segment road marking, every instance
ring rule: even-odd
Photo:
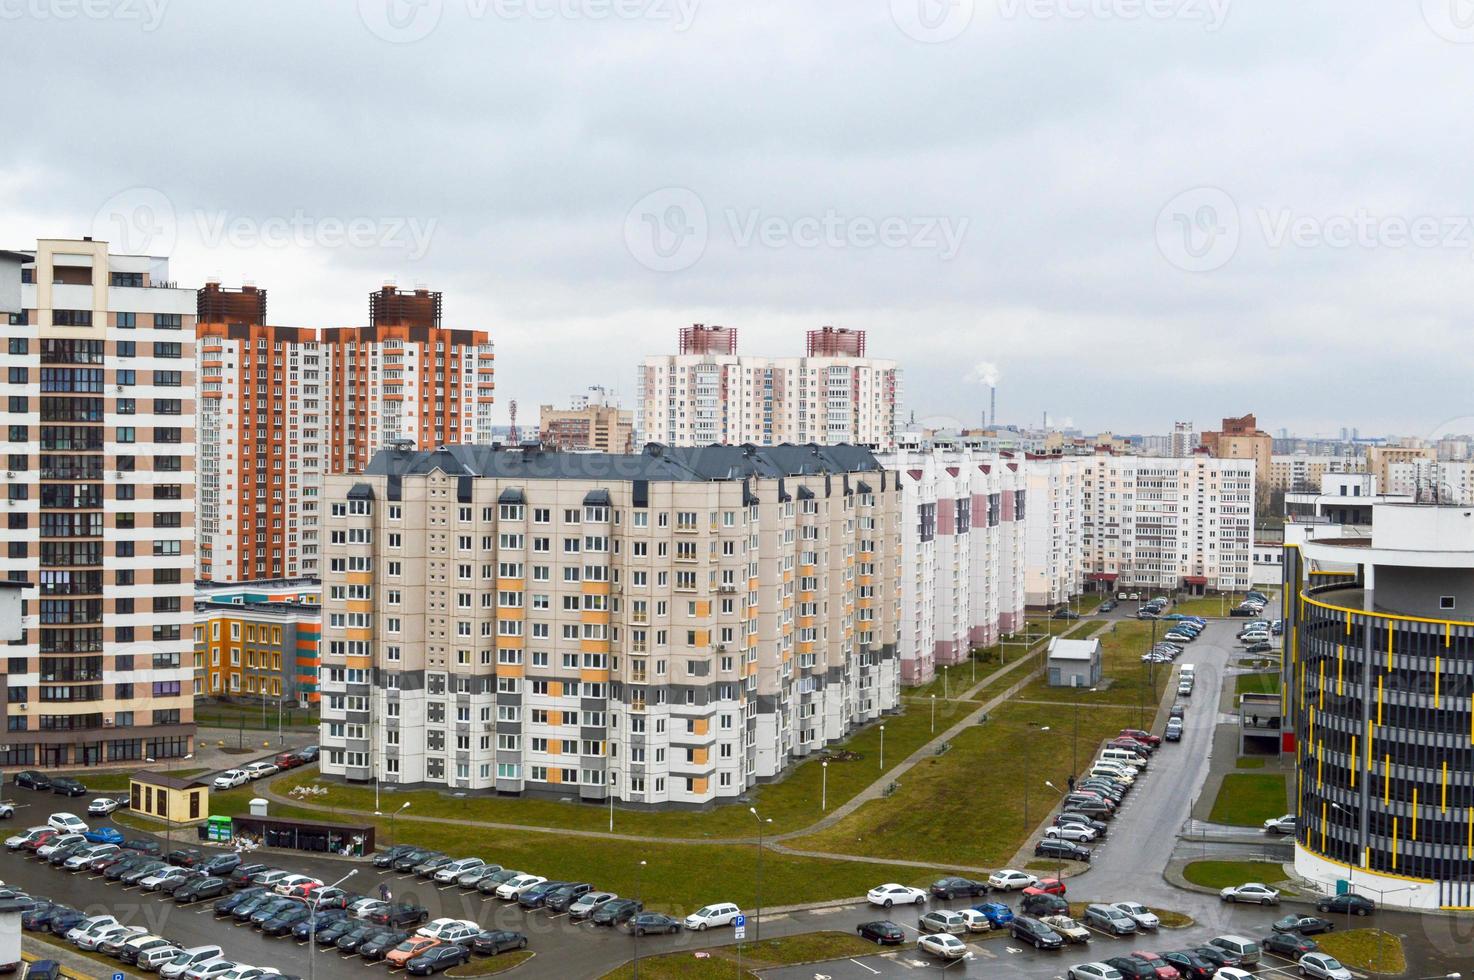
[[[850,958],[850,962],[868,971],[874,975],[879,975],[880,971],[873,968],[853,958]]]

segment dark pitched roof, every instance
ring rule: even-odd
[[[389,449],[379,451],[367,467],[366,474],[395,476],[427,474],[437,469],[448,475],[512,479],[583,479],[621,481],[698,482],[853,472],[882,472],[883,468],[869,449],[851,445],[809,445],[670,447],[653,443],[637,454],[575,453],[483,445],[442,446],[432,451],[414,452]]]
[[[168,774],[145,771],[140,771],[131,776],[132,780],[151,785],[180,790],[207,787],[207,783],[198,779],[174,777]]]

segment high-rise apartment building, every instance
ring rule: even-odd
[[[647,357],[640,371],[637,425],[642,441],[688,446],[755,444],[856,444],[886,451],[894,446],[901,373],[895,361],[873,359],[867,355],[865,332],[828,327],[808,332],[804,357],[778,358],[738,355],[736,329],[698,324],[681,331],[679,354]]]
[[[194,558],[195,429],[194,294],[172,286],[164,257],[110,254],[106,242],[44,239],[24,255],[18,311],[6,316],[3,362],[6,552],[0,559],[0,577],[35,584],[26,594],[35,614],[22,640],[6,648],[5,745],[0,762],[8,766],[62,766],[182,756],[192,751],[194,730],[189,664]]]
[[[198,365],[200,384],[199,578],[218,581],[320,576],[319,535],[322,480],[326,471],[359,471],[377,449],[403,438],[423,448],[490,437],[494,379],[494,351],[485,332],[441,328],[441,294],[422,290],[403,292],[388,286],[371,295],[369,327],[317,329],[267,325],[266,291],[250,286],[230,291],[211,281],[198,293]]]
[[[966,447],[958,441],[912,442],[878,458],[887,469],[895,472],[902,488],[901,620],[899,634],[899,654],[902,683],[910,685],[929,683],[941,667],[965,663],[974,647],[988,646],[1017,629],[1024,617],[1026,481],[1016,462]]]
[[[1239,418],[1222,418],[1222,430],[1201,432],[1201,442],[1212,457],[1224,459],[1248,459],[1253,461],[1255,472],[1261,475],[1270,473],[1273,448],[1273,439],[1270,434],[1258,429],[1255,415],[1249,414]]]
[[[1360,473],[1365,471],[1365,461],[1359,456],[1312,455],[1307,453],[1293,453],[1272,455],[1268,473],[1258,472],[1255,477],[1271,491],[1303,491],[1319,487],[1322,477],[1327,474],[1350,473]]]
[[[900,496],[896,481],[867,450],[848,446],[648,448],[641,455],[568,454],[518,447],[452,446],[429,452],[383,450],[362,475],[328,476],[327,563],[322,689],[322,771],[352,780],[620,800],[633,805],[694,805],[733,798],[898,704]]]
[[[1367,446],[1366,451],[1366,471],[1376,477],[1378,486],[1390,488],[1393,484],[1391,467],[1397,464],[1409,464],[1437,460],[1436,451],[1433,446],[1413,445],[1387,445],[1383,446]]]
[[[631,453],[634,448],[633,413],[601,398],[586,399],[568,409],[559,409],[552,405],[540,406],[539,439],[544,448],[562,451],[593,451],[615,453]]]
[[[1175,458],[1184,458],[1192,454],[1198,446],[1198,438],[1193,423],[1189,421],[1177,421],[1174,425],[1170,438],[1168,455]]]
[[[1054,608],[1084,590],[1084,474],[1093,456],[1047,456],[1004,453],[1006,462],[1021,464],[1026,482],[1028,517],[1025,523],[1025,604],[1034,607]]]

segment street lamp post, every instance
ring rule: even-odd
[[[759,942],[761,937],[762,900],[763,832],[765,823],[771,824],[771,818],[764,818],[760,816],[754,807],[749,807],[749,811],[757,821],[758,827],[758,846],[756,888],[756,903],[754,923],[754,942]]]
[[[824,760],[821,764],[821,812],[827,811],[827,776],[828,760]]]
[[[646,860],[641,860],[637,868],[636,887],[636,896],[637,908],[634,914],[636,919],[643,910],[642,891],[643,870],[646,866]],[[631,929],[634,946],[633,970],[634,980],[638,980],[639,960],[639,931],[637,927]]]
[[[394,841],[394,826],[396,816],[411,806],[411,802],[406,801],[396,810],[389,813],[390,827],[388,846],[392,848]],[[377,817],[383,816],[382,812],[376,809],[373,814]]]
[[[314,892],[312,903],[312,916],[309,922],[309,980],[315,980],[315,932],[318,924],[316,918],[322,893],[326,889],[319,889]],[[357,873],[357,869],[353,869],[328,887],[335,888]]]
[[[944,675],[944,693],[943,695],[944,699],[949,698],[948,676],[949,665],[944,665],[943,669]]]
[[[934,693],[930,695],[931,707],[931,733],[935,734],[935,718],[936,696]]]
[[[884,772],[884,742],[885,724],[880,724],[879,729],[880,736],[879,743],[879,767],[880,771]]]

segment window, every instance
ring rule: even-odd
[[[1441,610],[1451,610],[1455,609],[1455,596],[1441,596],[1439,601]]]

